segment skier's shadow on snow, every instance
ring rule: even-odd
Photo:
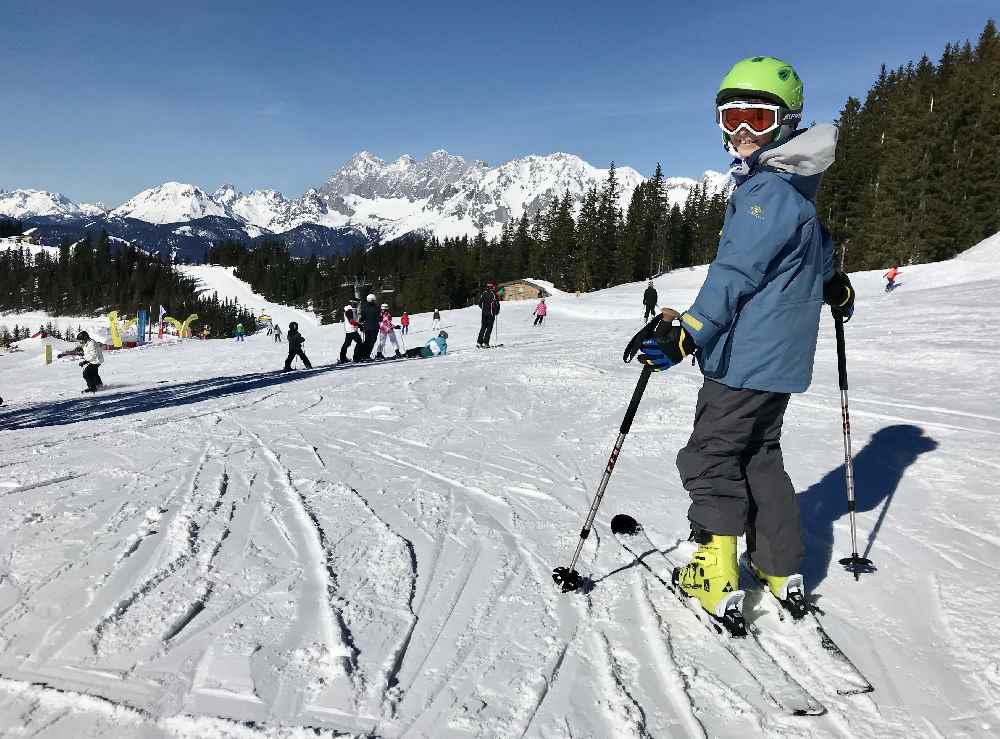
[[[889,511],[891,503],[904,472],[922,454],[936,449],[938,444],[917,426],[900,424],[886,427],[876,432],[866,446],[854,456],[856,510],[860,513],[871,511],[881,504],[881,510],[875,523],[867,534],[865,526],[858,524],[858,546],[863,556],[868,557]],[[810,590],[814,590],[826,577],[833,559],[833,524],[848,516],[844,465],[840,465],[799,496],[799,501],[805,551],[802,573]],[[837,554],[837,559],[851,554],[849,540],[838,545],[846,550]]]
[[[0,430],[11,430],[57,426],[124,416],[180,406],[286,384],[328,373],[374,367],[374,363],[359,365],[325,365],[288,372],[275,371],[214,378],[170,385],[155,386],[144,390],[87,396],[50,403],[41,403],[0,413]]]

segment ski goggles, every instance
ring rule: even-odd
[[[723,132],[729,135],[733,135],[742,128],[746,128],[751,135],[760,136],[779,129],[786,117],[790,115],[788,110],[778,105],[763,103],[734,101],[717,106],[716,113],[717,121]]]

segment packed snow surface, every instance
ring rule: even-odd
[[[277,374],[287,348],[268,337],[182,342],[106,353],[103,393],[83,398],[78,366],[64,359],[44,368],[37,349],[0,356],[0,648],[0,734],[54,737],[224,737],[361,735],[387,737],[823,737],[996,736],[1000,729],[1000,628],[993,610],[1000,597],[1000,516],[995,481],[1000,469],[1000,238],[963,259],[903,269],[898,289],[885,295],[879,271],[855,275],[859,310],[847,327],[860,548],[879,568],[857,582],[836,563],[851,550],[843,480],[843,451],[832,322],[823,316],[813,386],[790,402],[783,441],[785,463],[798,491],[806,539],[805,579],[828,630],[876,687],[871,695],[839,696],[792,631],[780,660],[829,710],[821,717],[784,716],[664,587],[627,557],[608,532],[609,519],[619,511],[636,515],[663,551],[687,539],[686,496],[673,465],[689,433],[700,376],[688,363],[652,377],[579,565],[594,584],[589,593],[560,594],[550,581],[551,568],[567,564],[640,369],[619,359],[624,344],[640,324],[642,283],[577,297],[554,290],[544,327],[531,328],[532,302],[502,304],[495,350],[474,349],[478,309],[442,311],[451,351],[445,358],[335,367],[344,328],[304,320],[301,311],[268,304],[222,268],[191,268],[207,287],[300,323],[314,370]],[[706,273],[697,267],[657,279],[662,304],[687,308]],[[762,629],[783,628],[761,617],[759,593],[747,598],[747,618]],[[415,315],[407,345],[429,339],[430,316]]]

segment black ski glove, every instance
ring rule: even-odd
[[[78,363],[78,366],[83,367],[89,364],[89,362],[87,361],[82,361]]]
[[[653,338],[643,341],[641,345],[642,351],[639,355],[639,361],[657,371],[663,371],[679,363],[687,356],[695,352],[697,348],[692,338],[682,326],[676,326],[666,322],[661,322],[654,332]]]
[[[846,324],[854,314],[855,293],[848,275],[842,272],[836,272],[829,282],[824,283],[823,299],[826,304],[830,305],[833,315],[842,319]]]

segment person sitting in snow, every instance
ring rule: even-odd
[[[307,370],[312,368],[310,361],[303,351],[302,346],[305,341],[304,337],[298,332],[298,324],[290,321],[287,334],[288,346],[289,351],[282,371],[286,372],[291,370],[291,364],[295,357],[299,357]]]
[[[99,374],[99,368],[103,361],[103,351],[100,343],[91,338],[86,331],[81,331],[77,336],[77,340],[80,344],[84,358],[79,364],[83,369],[83,378],[87,384],[87,388],[82,392],[94,392],[104,385]]]
[[[436,356],[442,356],[447,354],[447,340],[448,336],[447,332],[443,330],[439,332],[438,336],[431,339],[422,347],[411,349],[406,352],[406,357],[411,358],[430,358]]]
[[[395,357],[401,357],[400,348],[395,333],[392,314],[389,308],[388,304],[381,304],[381,315],[378,329],[379,333],[376,359],[380,360],[385,359],[383,352],[385,345],[386,339],[390,338],[395,349]]]

